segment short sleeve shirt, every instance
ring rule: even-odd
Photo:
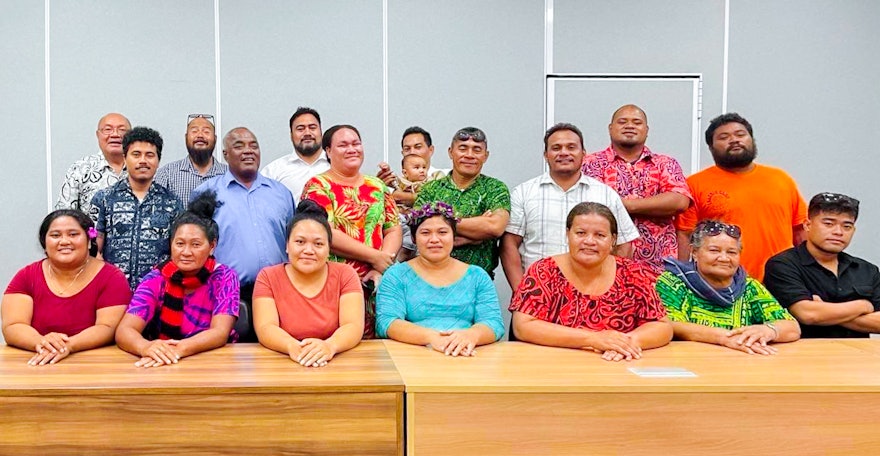
[[[109,164],[102,153],[87,156],[71,165],[65,175],[60,192],[59,198],[54,209],[78,209],[89,215],[93,197],[99,190],[109,187],[126,178],[127,174],[123,171],[117,174]]]

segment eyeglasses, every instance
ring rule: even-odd
[[[819,199],[823,202],[831,203],[844,202],[849,203],[858,209],[859,202],[860,201],[856,199],[849,196],[837,193],[825,192],[819,194],[814,197]]]
[[[701,232],[708,236],[717,236],[724,233],[735,239],[739,239],[741,236],[741,229],[739,226],[732,224],[727,224],[710,220],[708,221],[700,222],[695,231]]]
[[[120,126],[114,127],[109,125],[105,125],[99,129],[102,134],[108,136],[115,132],[117,132],[120,136],[124,136],[129,129],[127,126]]]
[[[201,118],[205,119],[211,123],[213,126],[214,124],[214,116],[209,114],[189,114],[188,117],[187,122],[187,126],[192,121],[196,119]]]
[[[463,128],[458,131],[455,135],[454,140],[462,141],[466,141],[471,139],[476,142],[486,142],[486,137],[484,132],[479,129],[475,128]]]

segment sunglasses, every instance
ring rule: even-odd
[[[187,122],[187,126],[192,121],[196,119],[201,118],[205,119],[211,123],[213,126],[214,124],[214,116],[209,114],[189,114],[188,117]]]
[[[708,236],[717,236],[724,233],[735,239],[739,239],[742,234],[741,229],[739,226],[731,224],[727,224],[715,221],[706,221],[701,223],[697,230]]]
[[[818,198],[824,202],[832,203],[843,202],[847,202],[857,208],[859,204],[859,200],[856,199],[849,196],[837,193],[825,192],[817,195]]]
[[[459,130],[455,135],[453,139],[460,141],[466,141],[471,139],[476,142],[486,142],[486,137],[484,132],[478,129],[474,128],[467,128]]]

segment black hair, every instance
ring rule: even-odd
[[[48,214],[43,220],[39,228],[38,237],[41,248],[45,250],[46,246],[46,236],[49,230],[50,225],[57,219],[61,217],[70,217],[74,219],[84,231],[88,240],[89,256],[96,256],[98,252],[97,241],[93,238],[89,237],[89,233],[90,229],[94,229],[94,223],[92,219],[80,210],[74,209],[59,209]]]
[[[432,147],[432,138],[430,133],[424,129],[418,126],[411,126],[404,131],[401,140],[401,147],[403,147],[403,142],[406,137],[412,134],[422,134],[426,147]]]
[[[545,152],[548,148],[548,143],[550,136],[559,131],[565,131],[565,130],[573,132],[577,135],[580,141],[581,149],[584,149],[584,144],[583,135],[579,128],[574,125],[570,123],[557,123],[550,128],[546,131],[544,136],[544,140]]]
[[[212,219],[216,209],[222,205],[217,199],[215,191],[205,191],[197,196],[189,202],[187,210],[178,215],[172,222],[170,229],[169,243],[173,241],[177,231],[181,226],[189,224],[195,225],[201,228],[209,242],[216,242],[219,238],[219,228],[216,222]]]
[[[427,165],[427,160],[425,160],[422,156],[414,154],[410,154],[402,157],[401,162],[401,167],[404,167],[407,160],[413,159],[416,158],[424,160]]]
[[[842,214],[848,214],[852,216],[854,221],[857,220],[859,213],[859,202],[857,199],[841,194],[824,192],[826,193],[820,193],[812,197],[808,206],[808,217],[812,218],[821,213]]]
[[[713,144],[713,137],[716,130],[723,125],[730,123],[738,123],[744,126],[748,132],[750,136],[754,137],[752,125],[744,118],[737,113],[727,113],[718,116],[712,119],[705,133],[705,138],[707,145],[711,147]]]
[[[130,145],[135,142],[145,142],[154,145],[157,150],[157,156],[160,161],[164,142],[161,136],[157,131],[147,127],[139,126],[133,128],[124,135],[122,141],[123,155],[127,155],[128,150]]]
[[[286,238],[289,239],[293,229],[299,222],[306,220],[310,220],[320,224],[326,230],[328,238],[328,242],[332,242],[332,229],[328,221],[328,215],[325,209],[316,202],[310,199],[304,199],[297,205],[295,214],[288,223],[286,229]]]
[[[566,230],[570,230],[573,224],[575,217],[585,215],[598,215],[604,218],[609,222],[611,234],[617,237],[618,233],[618,225],[615,216],[608,207],[602,204],[594,202],[581,202],[573,207],[566,218]]]
[[[295,119],[301,116],[306,114],[310,114],[314,116],[318,122],[320,129],[321,119],[319,113],[315,109],[308,107],[301,107],[303,106],[297,108],[297,109],[290,118],[289,123],[289,127],[292,131]]]
[[[346,124],[339,124],[333,126],[329,128],[323,133],[322,140],[322,149],[327,150],[331,147],[333,135],[338,131],[344,129],[349,129],[355,132],[360,140],[361,136],[359,132],[354,126]]]

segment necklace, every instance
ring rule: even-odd
[[[57,295],[63,296],[69,291],[78,280],[86,268],[89,262],[90,258],[88,256],[83,265],[79,270],[70,283],[62,290]],[[61,286],[62,284],[57,273],[54,267],[50,261],[49,265],[49,269],[52,276],[57,285]]]

